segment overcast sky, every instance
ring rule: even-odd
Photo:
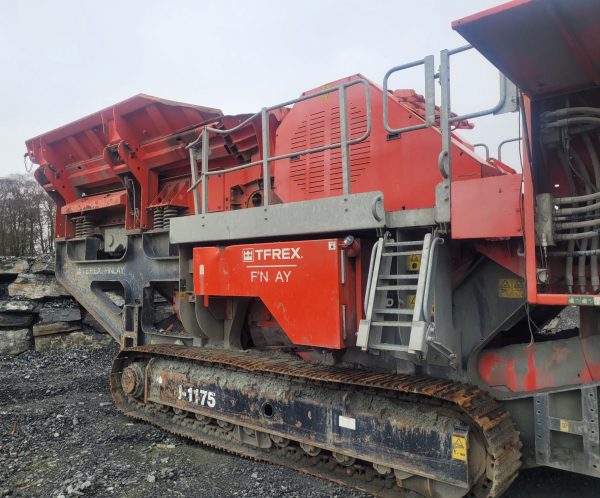
[[[230,114],[249,112],[298,96],[301,92],[358,72],[380,84],[387,68],[466,43],[450,26],[452,20],[503,3],[499,0],[294,0],[199,1],[117,0],[0,0],[0,176],[23,171],[24,141],[138,93],[145,93],[173,100],[219,108]],[[498,97],[497,74],[480,56],[460,55],[453,66],[453,111],[463,113],[493,106]],[[517,114],[476,122],[476,129],[464,135],[473,143],[484,141],[494,148],[499,141],[517,135]],[[422,89],[422,75],[415,70],[394,78],[392,87]],[[507,148],[505,160],[518,169],[516,147]]]

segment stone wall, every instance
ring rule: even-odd
[[[29,349],[43,350],[64,348],[74,345],[86,345],[97,347],[111,341],[110,337],[94,319],[77,303],[54,277],[54,259],[52,255],[43,255],[35,258],[0,257],[0,356],[18,354]]]

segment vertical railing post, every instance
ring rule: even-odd
[[[201,214],[206,214],[208,210],[208,160],[210,152],[209,143],[209,135],[207,127],[203,128],[202,143],[202,172],[201,185],[202,189],[201,210]]]
[[[451,153],[452,139],[451,133],[450,82],[450,53],[447,49],[440,52],[440,60],[439,79],[441,87],[440,120],[440,126],[442,141],[442,149],[438,157],[438,167],[443,179],[440,188],[436,189],[436,221],[440,223],[446,223],[450,221],[451,184],[452,160]]]
[[[348,130],[347,102],[346,99],[346,87],[342,84],[339,88],[339,99],[340,121],[340,134],[341,156],[342,169],[343,189],[343,194],[346,195],[350,194],[350,182],[349,159]]]
[[[269,114],[266,108],[262,108],[261,112],[262,130],[262,158],[263,180],[263,205],[265,208],[269,206],[270,202],[270,190],[271,186],[269,158],[270,152],[269,125]]]
[[[190,147],[189,150],[190,161],[191,171],[191,175],[192,185],[196,185],[198,180],[198,166],[196,152],[194,147]],[[194,214],[199,214],[200,204],[200,195],[197,187],[193,188]]]

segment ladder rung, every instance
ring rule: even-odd
[[[387,247],[405,247],[410,246],[423,245],[423,240],[420,240],[416,241],[410,241],[390,242],[386,242],[384,245]]]
[[[409,308],[402,308],[396,309],[390,308],[387,308],[383,309],[373,309],[374,313],[378,314],[391,315],[412,315],[414,314],[414,310]]]
[[[417,255],[422,254],[422,250],[413,250],[411,251],[390,252],[386,252],[382,253],[382,256],[386,257],[397,256],[404,256]]]
[[[378,286],[377,285],[376,290],[386,291],[403,290],[415,290],[417,289],[417,285],[384,285],[382,286]]]
[[[400,274],[380,275],[379,279],[384,279],[403,280],[418,279],[419,275],[415,273],[416,274]]]
[[[380,344],[370,345],[369,348],[371,349],[384,350],[402,352],[407,352],[408,350],[408,346],[391,344],[387,343],[378,343]]]
[[[372,327],[373,326],[390,327],[412,327],[412,322],[410,321],[375,321],[371,322]]]

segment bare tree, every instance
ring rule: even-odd
[[[41,187],[30,175],[12,175],[0,179],[0,255],[13,255],[17,256],[30,255],[51,251],[53,247],[54,209],[52,202]]]

